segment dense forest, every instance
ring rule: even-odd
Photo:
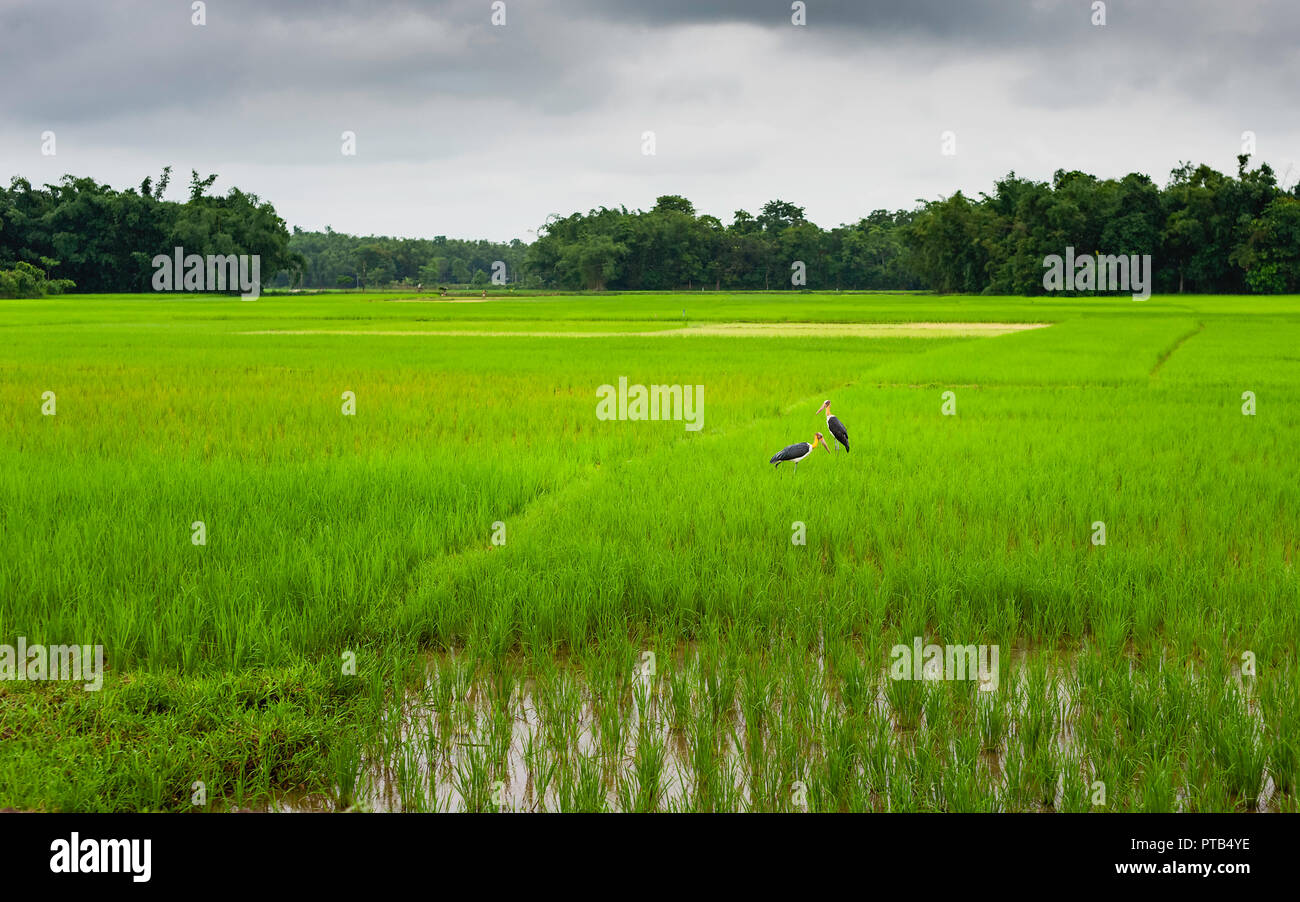
[[[905,211],[877,210],[855,223],[824,229],[806,220],[803,207],[777,199],[764,204],[756,215],[738,209],[728,225],[677,195],[663,195],[649,211],[606,207],[547,220],[534,243],[368,237],[287,228],[270,203],[232,187],[223,197],[207,194],[217,176],[192,175],[186,202],[163,200],[171,169],[124,192],[72,175],[39,189],[19,177],[0,193],[0,294],[17,296],[59,291],[149,291],[153,257],[179,246],[198,254],[259,254],[266,285],[310,289],[504,285],[559,290],[787,289],[914,290],[1004,294],[1042,294],[1045,258],[1073,246],[1076,257],[1094,254],[1151,255],[1157,292],[1300,292],[1300,185],[1286,192],[1266,164],[1253,169],[1242,155],[1235,177],[1188,163],[1175,169],[1163,189],[1142,173],[1106,180],[1078,171],[1057,171],[1049,184],[1009,174],[976,199],[959,192]]]
[[[271,204],[233,187],[221,197],[207,195],[217,177],[192,174],[188,197],[184,203],[162,199],[172,175],[168,166],[156,182],[146,177],[138,188],[119,191],[88,178],[65,177],[57,184],[36,188],[23,178],[14,178],[7,190],[0,188],[0,271],[23,272],[16,264],[23,263],[60,284],[84,292],[149,292],[155,271],[151,262],[157,254],[169,254],[176,246],[197,254],[259,254],[263,275],[299,266],[290,251],[288,229]]]
[[[427,288],[441,285],[484,286],[492,282],[495,263],[500,262],[498,282],[518,284],[522,281],[526,245],[516,238],[507,244],[478,240],[450,239],[444,236],[427,239],[408,239],[384,237],[360,237],[337,232],[328,227],[324,232],[310,232],[295,228],[290,240],[290,249],[302,259],[301,272],[280,274],[274,286],[295,285],[308,288],[359,287],[382,287],[390,285],[422,285]],[[541,282],[534,280],[533,287],[540,287]]]
[[[1205,166],[1180,165],[1163,190],[1141,173],[1105,180],[1077,171],[1057,171],[1050,184],[1009,175],[976,200],[959,192],[908,211],[877,210],[856,223],[825,230],[805,220],[803,208],[776,199],[764,205],[757,216],[740,209],[726,227],[714,216],[698,215],[686,198],[666,195],[648,212],[603,208],[550,221],[526,255],[526,272],[547,286],[567,289],[790,288],[802,262],[805,288],[814,289],[928,289],[933,291],[1030,295],[1043,293],[1044,258],[1073,246],[1077,257],[1094,254],[1152,255],[1156,292],[1294,292],[1300,289],[1300,189],[1284,192],[1267,164],[1250,171],[1243,156],[1235,179]]]

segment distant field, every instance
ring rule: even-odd
[[[1295,571],[1300,515],[1300,297],[1005,298],[834,294],[555,296],[467,303],[412,303],[410,296],[341,294],[299,297],[72,296],[0,305],[0,642],[103,644],[110,672],[100,693],[64,683],[0,682],[0,807],[47,810],[191,810],[196,780],[211,810],[241,806],[570,810],[1296,810],[1300,743],[1300,582]],[[999,688],[982,692],[969,680],[890,680],[891,649],[921,636],[925,643],[999,646]],[[627,383],[704,386],[703,426],[597,419],[597,388]],[[830,397],[853,447],[773,470],[768,457],[827,428],[817,408]],[[57,415],[42,416],[43,392],[55,392]]]
[[[480,329],[471,324],[447,324],[461,327],[435,330],[417,329],[293,329],[253,330],[239,334],[256,335],[320,335],[482,337],[596,338],[650,336],[659,337],[761,337],[788,338],[989,336],[1045,327],[1050,324],[1018,323],[977,323],[943,322],[890,323],[796,322],[770,323],[758,322],[712,323],[700,326],[659,326],[647,329],[634,326],[611,331],[582,330],[558,332],[537,330],[533,321],[494,323],[495,329]]]

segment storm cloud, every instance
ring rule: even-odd
[[[4,99],[0,103],[0,176],[51,182],[69,172],[125,187],[172,164],[178,172],[170,194],[180,197],[188,170],[219,173],[218,191],[235,184],[272,201],[291,225],[365,233],[530,239],[548,215],[605,205],[650,206],[658,194],[679,193],[723,219],[777,197],[806,206],[809,217],[824,227],[961,190],[975,194],[1009,171],[1046,180],[1059,167],[1110,176],[1143,170],[1161,182],[1182,159],[1234,170],[1245,130],[1258,135],[1258,153],[1288,185],[1300,178],[1300,127],[1293,86],[1300,82],[1300,4],[1261,1],[1106,2],[1106,25],[1096,26],[1090,0],[1023,2],[909,0],[807,1],[805,26],[795,26],[785,0],[505,0],[506,25],[492,25],[492,1],[398,2],[207,0],[205,26],[194,26],[190,2],[0,2]],[[356,133],[356,156],[340,153],[344,131]],[[57,155],[42,155],[42,133],[55,132]],[[941,153],[943,133],[952,132],[956,154]],[[655,135],[655,155],[641,152],[646,131]]]

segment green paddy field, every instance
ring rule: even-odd
[[[349,294],[302,297],[71,296],[0,304],[0,642],[102,644],[108,668],[101,692],[66,682],[0,681],[0,807],[28,810],[940,810],[1298,810],[1300,583],[1300,298],[1154,296],[1151,300],[810,294],[423,299]],[[598,387],[627,383],[704,386],[702,427],[596,418]],[[962,679],[891,679],[892,648],[924,644],[998,647],[997,688]],[[853,447],[773,469],[772,454],[827,428],[817,409],[829,397]]]

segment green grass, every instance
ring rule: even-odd
[[[757,810],[1093,810],[1094,781],[1106,782],[1106,810],[1214,810],[1296,807],[1299,587],[1294,569],[1300,506],[1294,459],[1300,426],[1300,297],[1041,298],[700,294],[494,299],[488,303],[388,303],[389,294],[236,299],[82,295],[0,304],[0,642],[103,644],[110,672],[99,694],[64,685],[0,682],[0,807],[64,810],[191,809],[191,783],[204,781],[209,809],[311,799],[331,807],[478,808]],[[638,332],[724,322],[1048,322],[1052,327],[993,337],[528,336],[529,332]],[[1003,685],[989,694],[962,682],[915,683],[885,679],[890,648],[919,634],[928,642],[999,645]],[[704,427],[596,419],[596,387],[619,380],[705,386]],[[770,454],[825,427],[816,408],[830,396],[854,449],[772,470]],[[245,334],[271,330],[519,332],[508,336]],[[656,653],[656,675],[637,678],[644,652]],[[57,393],[57,416],[40,415],[44,391]],[[341,415],[342,392],[356,392],[356,416]],[[1237,676],[1244,652],[1254,654],[1256,676]],[[192,522],[206,523],[207,545],[191,544]],[[1242,416],[1242,392],[1255,392],[1257,415]],[[940,414],[944,391],[955,392],[957,415]],[[807,545],[791,545],[793,522],[806,524]],[[341,671],[344,652],[357,654],[357,676]],[[1105,522],[1106,545],[1093,545],[1093,522]]]

